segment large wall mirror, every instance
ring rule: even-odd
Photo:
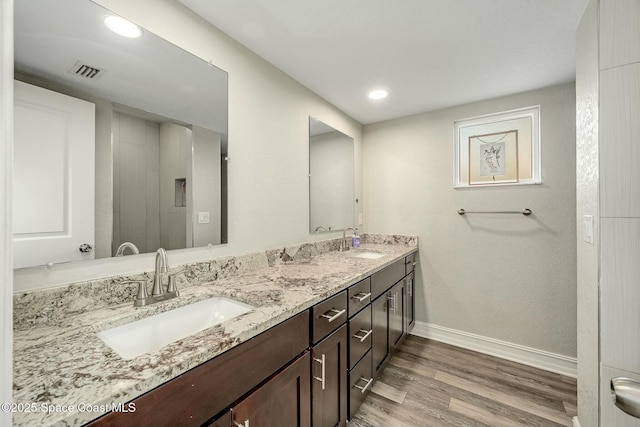
[[[103,21],[113,13],[88,0],[20,0],[15,3],[15,63],[16,99],[15,105],[14,250],[15,268],[131,254],[136,248],[141,254],[159,249],[178,249],[227,243],[227,208],[226,161],[228,149],[228,80],[227,73],[143,29],[139,38],[124,37],[109,30]],[[76,210],[81,199],[88,210]]]
[[[311,234],[340,230],[350,227],[354,227],[355,198],[354,185],[354,140],[350,137],[317,119],[310,116],[309,121],[309,158],[310,217],[309,221]]]

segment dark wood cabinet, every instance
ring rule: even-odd
[[[347,419],[347,377],[348,373],[347,358],[347,325],[344,325],[312,348],[312,392],[311,396],[312,422],[312,427],[326,427],[345,426]]]
[[[391,288],[388,294],[388,321],[389,341],[390,351],[397,347],[405,336],[405,323],[404,312],[405,290],[405,281],[401,280]]]
[[[406,303],[405,280],[403,279],[398,282],[372,302],[372,354],[373,370],[377,377],[383,368],[391,353],[402,341],[406,334],[406,326],[405,307]]]
[[[310,356],[307,352],[280,372],[276,374],[236,405],[231,408],[232,426],[241,426],[245,427],[258,426],[301,427],[310,425]]]
[[[210,423],[206,424],[206,427],[228,427],[232,426],[231,416],[231,412],[232,411],[228,410],[225,412]]]
[[[350,372],[349,377],[349,382],[350,386],[349,391],[349,418],[351,419],[357,411],[370,391],[374,379],[372,373],[372,366],[371,351],[369,350]]]
[[[387,307],[390,300],[388,300],[389,294],[388,292],[381,295],[372,302],[372,358],[373,368],[376,375],[380,371],[383,364],[386,361],[389,351],[388,316]]]
[[[405,279],[405,311],[406,325],[405,327],[408,334],[410,327],[414,326],[415,322],[415,272],[412,271]]]

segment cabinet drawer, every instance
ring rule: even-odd
[[[362,357],[371,347],[372,338],[371,315],[371,304],[368,307],[358,313],[356,316],[349,320],[349,367],[351,370]]]
[[[369,351],[350,372],[349,375],[349,419],[351,419],[356,413],[371,389],[373,383],[371,351]]]
[[[406,259],[405,260],[405,275],[410,273],[414,271],[415,269],[415,265],[417,264],[416,253],[414,253],[404,258]]]
[[[312,307],[312,315],[313,321],[312,334],[313,342],[316,343],[345,323],[347,316],[347,291],[345,290],[330,298],[323,302]]]
[[[371,286],[372,294],[371,298],[375,299],[404,277],[405,273],[405,259],[401,259],[385,268],[375,273],[371,277]]]
[[[348,313],[349,317],[352,317],[371,302],[371,278],[369,277],[351,286],[348,290]]]

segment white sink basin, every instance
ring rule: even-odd
[[[358,252],[353,254],[353,256],[359,258],[372,259],[376,259],[380,258],[384,256],[384,254],[373,252]]]
[[[97,333],[98,337],[103,341],[125,360],[133,359],[143,354],[154,352],[168,344],[189,336],[247,312],[253,309],[252,306],[223,297],[215,297],[195,303],[110,329]]]

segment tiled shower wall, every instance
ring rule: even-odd
[[[114,225],[112,248],[112,255],[122,242],[128,241],[134,243],[141,252],[153,251],[160,246],[160,128],[159,124],[118,112],[114,112],[112,125],[114,169],[113,173],[114,185],[113,195]]]

